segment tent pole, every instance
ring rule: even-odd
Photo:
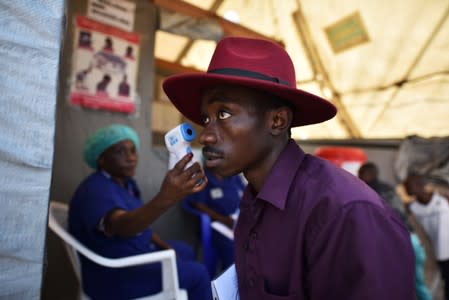
[[[292,16],[297,29],[298,35],[304,46],[304,48],[309,59],[315,78],[319,83],[321,89],[328,88],[332,93],[332,102],[337,107],[338,111],[337,117],[341,123],[342,123],[350,138],[362,138],[362,134],[347,111],[341,99],[341,96],[332,83],[319,55],[317,48],[311,36],[309,28],[304,16],[300,2],[300,0],[297,0],[297,10]]]

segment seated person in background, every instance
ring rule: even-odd
[[[449,299],[449,204],[447,199],[435,192],[428,191],[425,187],[426,183],[424,177],[418,174],[409,174],[404,183],[405,191],[411,196],[415,196],[415,201],[409,204],[409,208],[416,218],[416,219],[428,236],[432,244],[433,248],[439,267],[443,281],[444,281],[445,299]]]
[[[231,229],[233,229],[235,220],[230,215],[237,213],[245,185],[242,179],[239,175],[224,177],[213,173],[209,170],[205,168],[205,174],[208,179],[208,183],[205,189],[197,193],[189,195],[186,200],[193,207],[202,212],[207,214],[214,221],[218,221],[224,224]],[[214,229],[212,235],[213,246],[218,256],[222,269],[225,269],[234,263],[234,242],[216,231]]]
[[[399,215],[404,222],[406,220],[405,209],[403,204],[400,198],[393,187],[387,183],[382,181],[378,178],[379,172],[377,165],[372,162],[367,162],[360,167],[358,171],[358,177],[362,180],[380,195]]]
[[[415,255],[415,269],[416,295],[418,300],[431,300],[431,295],[424,281],[424,264],[426,257],[424,249],[421,244],[419,238],[414,231],[411,225],[409,224],[403,203],[393,187],[387,183],[378,179],[379,171],[377,165],[372,162],[367,162],[360,167],[358,171],[358,177],[362,180],[381,196],[381,198],[397,212],[406,225],[410,232],[413,248]]]
[[[133,179],[138,159],[139,138],[134,130],[126,126],[117,124],[99,129],[87,139],[84,149],[84,159],[95,171],[82,182],[77,189],[70,204],[69,217],[69,231],[84,245],[103,256],[115,258],[147,253],[173,247],[177,256],[177,265],[180,287],[187,290],[190,299],[211,299],[210,279],[206,269],[202,264],[187,260],[193,258],[193,250],[181,243],[167,243],[161,240],[149,227],[156,219],[175,203],[191,193],[200,191],[206,186],[207,180],[198,162],[185,170],[183,169],[192,157],[189,153],[166,175],[159,191],[153,199],[143,204],[137,183]],[[141,266],[114,269],[102,267],[81,256],[83,285],[85,293],[92,299],[125,299],[141,297],[159,292],[162,288],[160,263]],[[198,178],[204,179],[197,185]]]

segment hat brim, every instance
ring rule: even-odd
[[[201,97],[204,90],[219,85],[230,84],[253,88],[260,91],[266,92],[286,100],[295,106],[296,110],[292,122],[292,127],[302,126],[312,124],[321,123],[334,117],[337,111],[334,105],[322,98],[299,89],[287,87],[287,86],[268,81],[237,76],[205,73],[192,73],[188,74],[180,74],[171,76],[164,81],[163,86],[164,91],[175,106],[186,118],[203,127],[203,123],[200,114]]]

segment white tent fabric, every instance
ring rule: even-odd
[[[307,126],[294,129],[293,134],[296,139],[319,139],[374,138],[379,139],[402,138],[413,134],[425,137],[449,135],[449,24],[449,3],[445,0],[426,1],[422,0],[390,0],[386,1],[356,0],[325,0],[321,1],[305,0],[222,0],[185,0],[189,3],[207,10],[218,5],[217,14],[223,17],[230,13],[237,15],[241,25],[282,42],[294,61],[297,71],[298,87],[321,95],[335,103],[341,110],[334,120],[317,125]],[[215,45],[214,41],[196,40],[186,53],[182,52],[189,39],[164,32],[157,32],[156,57],[205,71]],[[369,40],[339,52],[334,52],[325,31],[328,27],[356,13],[361,19]],[[305,38],[300,34],[301,30],[306,32]]]
[[[2,132],[0,136],[0,226],[0,299],[39,299],[44,259],[44,247],[47,224],[48,203],[53,153],[58,66],[63,24],[64,0],[43,0],[41,1],[1,1],[0,6],[0,18],[2,26],[0,32],[0,84],[1,96],[0,125]]]

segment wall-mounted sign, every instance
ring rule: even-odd
[[[359,13],[360,12],[356,12],[329,26],[324,29],[327,37],[332,48],[335,53],[337,53],[367,42],[370,41],[369,37]]]
[[[96,20],[102,23],[106,24],[123,29],[127,31],[133,31],[134,24],[134,20],[136,4],[133,2],[122,0],[89,0],[88,4],[87,15],[90,19]]]
[[[70,95],[70,104],[88,108],[131,113],[135,112],[136,106],[136,82],[138,66],[139,44],[140,38],[138,34],[124,31],[92,20],[82,16],[77,16],[75,20],[75,32]]]

